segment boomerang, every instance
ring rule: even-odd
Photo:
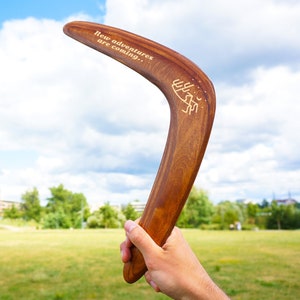
[[[170,122],[167,140],[159,168],[145,208],[139,223],[159,246],[163,246],[173,229],[187,199],[201,164],[209,138],[215,114],[216,99],[213,85],[207,76],[192,62],[178,53],[153,41],[120,29],[94,23],[75,21],[65,25],[63,30],[67,35],[92,48],[111,57],[137,72],[154,84],[163,92],[169,104],[170,110]],[[132,260],[124,265],[123,276],[128,283],[133,283],[143,276],[147,269],[142,255],[134,245],[131,250]]]

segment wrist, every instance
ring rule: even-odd
[[[180,299],[183,300],[230,300],[230,299],[212,280],[207,273],[206,273],[203,278],[198,278],[198,280],[193,280],[187,285],[186,294]]]

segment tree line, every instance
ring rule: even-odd
[[[122,227],[125,221],[129,219],[134,220],[141,216],[134,208],[132,204],[123,205],[121,210],[115,208],[108,202],[95,211],[91,212],[85,196],[81,193],[74,193],[66,189],[62,183],[56,187],[49,188],[51,195],[47,200],[46,206],[42,207],[37,187],[27,191],[21,196],[22,201],[19,207],[14,206],[4,210],[3,218],[12,219],[22,219],[26,221],[34,220],[39,228],[49,229],[84,228],[118,228]],[[249,203],[240,203],[228,201],[223,201],[215,205],[209,198],[208,193],[204,190],[193,187],[190,193],[186,203],[177,222],[177,226],[184,228],[197,228],[214,230],[235,229],[239,229],[239,224],[243,230],[258,228],[263,229],[296,229],[300,228],[300,208],[299,203],[296,205],[280,205],[275,201],[270,202],[263,200],[261,204]]]

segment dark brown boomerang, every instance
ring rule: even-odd
[[[178,53],[164,46],[147,39],[119,29],[94,23],[76,21],[64,25],[64,32],[71,37],[113,58],[139,73],[158,87],[165,95],[170,107],[170,123],[168,136],[165,148],[158,172],[143,214],[139,223],[148,233],[159,246],[163,245],[173,229],[187,198],[199,169],[209,139],[215,112],[215,94],[213,85],[205,74],[192,62]],[[123,275],[125,280],[130,283],[137,281],[147,270],[143,257],[137,248],[132,247],[132,260],[124,265]]]

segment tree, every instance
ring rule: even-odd
[[[69,191],[64,188],[63,184],[61,184],[57,187],[53,187],[49,188],[50,191],[52,196],[46,200],[48,200],[47,206],[46,207],[48,212],[53,212],[58,211],[61,207],[64,210],[68,208],[68,203],[70,200],[72,196],[72,192]]]
[[[247,206],[248,223],[251,224],[255,224],[256,220],[256,218],[259,208],[257,204],[252,203],[248,203]]]
[[[107,201],[104,206],[100,207],[99,212],[101,218],[99,223],[101,228],[116,228],[120,227],[120,226],[118,218],[118,213]]]
[[[212,216],[214,212],[214,208],[213,204],[209,199],[207,192],[201,189],[197,189],[196,187],[193,187],[188,197],[187,202],[181,214],[177,223],[178,226],[183,227],[197,228],[204,224],[210,224]]]
[[[6,219],[17,219],[21,217],[21,213],[19,209],[13,204],[10,208],[8,208],[4,209],[3,214],[3,218]]]
[[[233,225],[237,222],[243,223],[246,217],[244,211],[240,205],[234,202],[228,201],[225,201],[221,202],[216,206],[215,213],[213,217],[213,223],[219,224],[220,228],[221,229],[225,229],[229,228],[231,224]]]
[[[136,211],[132,205],[132,204],[129,203],[129,204],[122,209],[122,211],[124,215],[126,220],[135,220],[139,217],[139,213]]]
[[[96,211],[93,214],[88,217],[87,222],[87,227],[90,228],[120,228],[124,223],[126,219],[122,211],[116,209],[109,204],[109,202],[107,202]]]
[[[74,193],[64,188],[64,187],[61,183],[59,186],[50,188],[51,196],[48,200],[46,208],[46,213],[51,214],[52,212],[51,218],[53,219],[50,223],[47,218],[47,224],[51,224],[52,224],[54,219],[59,227],[68,228],[70,227],[75,228],[82,228],[82,222],[87,220],[90,213],[89,210],[86,198],[82,193]]]
[[[282,225],[281,225],[284,218],[284,214],[285,206],[283,205],[277,205],[279,204],[275,201],[272,201],[271,206],[271,215],[268,221],[268,228],[269,226],[274,228],[274,226],[270,224],[274,223],[275,220],[276,224],[278,230],[282,229]]]
[[[92,215],[88,217],[87,222],[87,227],[90,228],[99,228],[100,226],[99,222],[99,218],[95,215]]]
[[[80,228],[84,225],[81,223],[85,222],[90,214],[89,208],[87,204],[87,201],[85,197],[82,193],[71,193],[71,194],[68,199],[65,209],[65,213],[70,217],[72,225],[75,228]]]
[[[24,220],[34,220],[37,222],[39,222],[41,218],[42,208],[40,204],[39,193],[36,187],[34,187],[30,192],[30,190],[24,193],[21,198],[22,198],[21,209],[23,216]]]
[[[66,215],[62,209],[63,208],[59,208],[57,211],[46,214],[43,221],[43,228],[48,229],[60,229],[60,228],[64,229],[71,228],[72,226],[72,224],[70,218]]]
[[[264,208],[269,207],[269,202],[265,199],[263,199],[261,205],[260,203],[260,208]]]
[[[267,220],[267,228],[270,229],[299,229],[300,227],[300,213],[299,209],[297,209],[296,205],[290,204],[292,205],[278,205],[277,201],[272,201],[271,206],[271,212]]]

